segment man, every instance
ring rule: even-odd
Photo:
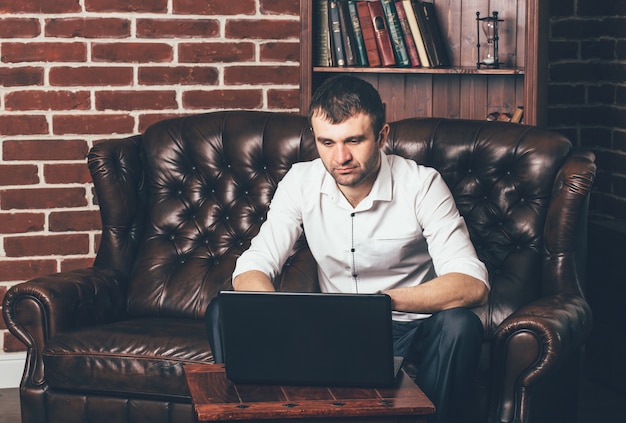
[[[393,308],[394,351],[396,355],[409,357],[418,363],[416,382],[437,406],[437,422],[461,422],[464,403],[477,365],[483,329],[480,320],[468,309],[485,303],[489,289],[486,268],[477,258],[464,222],[444,181],[436,171],[400,157],[383,154],[382,149],[389,133],[389,127],[384,121],[384,107],[377,91],[368,82],[349,76],[337,76],[325,81],[313,95],[309,117],[320,158],[311,162],[294,164],[277,187],[266,221],[246,252],[238,260],[232,277],[235,290],[274,291],[272,281],[282,268],[294,244],[303,231],[318,267],[320,285],[322,292],[385,293],[391,297]],[[207,320],[215,312],[207,311]]]

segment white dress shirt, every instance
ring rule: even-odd
[[[279,184],[271,203],[267,218],[248,250],[238,259],[233,277],[250,270],[261,270],[273,280],[292,252],[293,245],[304,230],[309,247],[318,265],[318,276],[322,292],[371,293],[392,288],[418,285],[444,273],[459,272],[477,278],[489,286],[486,268],[478,258],[469,237],[465,222],[459,213],[449,189],[437,171],[396,155],[386,155],[381,152],[381,168],[369,195],[354,208],[349,204],[320,160],[294,164]],[[431,316],[429,314],[403,313],[394,311],[393,319],[405,321]]]

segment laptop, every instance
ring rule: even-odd
[[[220,323],[227,378],[236,383],[253,384],[337,386],[377,388],[393,387],[397,385],[397,375],[403,360],[393,356],[391,321],[391,299],[385,294],[342,294],[224,291],[219,294],[220,308]]]

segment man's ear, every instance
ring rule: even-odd
[[[390,131],[390,129],[389,124],[385,123],[379,133],[378,138],[379,148],[382,148],[385,144]]]

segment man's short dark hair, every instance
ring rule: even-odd
[[[379,134],[385,122],[385,115],[384,106],[377,90],[369,83],[359,78],[347,75],[339,75],[328,79],[313,93],[309,111],[309,121],[314,115],[318,115],[334,124],[341,123],[357,114],[362,113],[370,116],[372,123],[374,134]]]

